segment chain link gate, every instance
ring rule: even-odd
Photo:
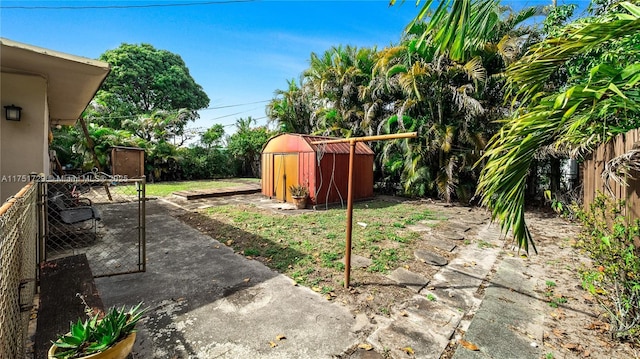
[[[40,238],[40,258],[48,260],[85,253],[94,276],[99,277],[139,272],[145,271],[146,264],[145,219],[145,180],[123,178],[94,171],[81,176],[68,176],[52,179],[44,179],[39,182],[39,191],[44,223]]]

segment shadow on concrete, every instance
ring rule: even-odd
[[[505,289],[511,292],[514,292],[540,302],[550,302],[543,296],[537,296],[524,289],[514,288],[515,282],[508,283],[508,285],[501,284],[494,281],[495,278],[488,279],[479,277],[464,271],[463,271],[450,266],[446,268],[457,276],[461,276],[474,279],[482,282],[479,288],[475,285],[457,285],[447,282],[440,283],[433,285],[429,284],[426,287],[433,291],[444,290],[467,289],[471,289],[478,288],[478,291],[484,291],[489,288],[493,287],[494,288]],[[560,303],[556,303],[558,307],[566,310],[584,314],[591,317],[595,317],[594,313],[591,313],[576,309],[568,305]]]
[[[255,261],[236,254],[232,249],[168,214],[169,208],[153,208],[162,204],[158,202],[148,202],[151,215],[147,216],[147,243],[146,248],[147,272],[95,279],[105,307],[137,304],[142,301],[149,307],[148,315],[139,325],[141,329],[134,350],[134,358],[158,358],[269,357],[313,358],[337,355],[356,341],[349,331],[354,319],[346,308],[328,302],[307,288],[293,286],[291,280]],[[227,238],[231,235],[238,240],[269,241],[237,228],[207,218],[208,223]],[[302,257],[301,253],[280,245],[278,255],[291,263]],[[294,340],[281,341],[274,347],[269,344],[281,333]],[[199,214],[184,212],[180,215],[195,216]]]

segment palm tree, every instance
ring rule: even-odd
[[[313,131],[311,98],[304,83],[304,78],[301,77],[299,86],[294,79],[287,81],[288,86],[287,90],[275,90],[275,98],[271,100],[267,106],[267,115],[270,121],[278,123],[278,128],[281,132],[292,133],[303,133],[308,134]]]
[[[389,168],[402,168],[402,178],[407,194],[426,195],[427,191],[436,190],[439,196],[450,202],[455,195],[460,199],[470,199],[479,171],[473,168],[487,142],[487,138],[499,128],[493,122],[502,115],[501,96],[496,96],[501,86],[500,74],[504,68],[504,64],[518,56],[524,43],[522,31],[516,27],[527,19],[538,14],[540,9],[529,8],[517,13],[503,11],[497,1],[458,1],[441,3],[426,24],[422,21],[433,1],[427,1],[421,12],[409,26],[405,37],[400,45],[382,50],[374,73],[383,74],[388,80],[372,82],[376,86],[381,83],[401,90],[403,98],[392,105],[397,115],[389,120],[403,125],[407,116],[411,119],[411,129],[420,133],[418,140],[402,140],[397,143],[388,143],[384,153],[394,153],[398,150],[405,154],[404,165],[398,166],[401,158],[394,155],[388,164]]]
[[[493,219],[498,219],[505,232],[511,229],[519,247],[528,251],[529,243],[535,245],[526,224],[524,214],[524,196],[526,181],[534,156],[539,149],[548,146],[567,149],[579,154],[607,141],[616,134],[640,126],[640,55],[636,47],[640,40],[640,7],[624,1],[616,7],[616,12],[583,21],[577,21],[565,27],[560,36],[549,38],[533,46],[521,60],[511,65],[507,70],[509,97],[514,105],[521,104],[518,110],[492,139],[483,159],[486,163],[481,173],[478,190],[484,204],[491,208]],[[571,78],[567,87],[559,90],[550,90],[544,86],[561,69],[570,67],[574,62],[586,68],[586,75],[576,75]],[[593,62],[586,61],[594,51],[598,52],[607,49],[604,53],[592,58]]]
[[[306,83],[313,91],[316,96],[314,106],[315,110],[313,115],[316,119],[315,125],[316,131],[326,135],[332,134],[346,136],[361,135],[360,124],[365,118],[365,112],[360,98],[363,90],[369,83],[376,53],[376,49],[336,46],[325,52],[320,56],[314,53],[311,54],[310,68],[304,72]]]

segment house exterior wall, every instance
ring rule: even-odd
[[[0,202],[4,202],[8,198],[18,192],[28,181],[28,175],[32,172],[49,174],[48,139],[49,126],[48,119],[47,92],[47,83],[44,77],[3,72],[0,75],[0,109],[3,113],[0,117]],[[13,104],[22,108],[21,121],[6,121],[4,106]]]

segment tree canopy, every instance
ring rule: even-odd
[[[160,110],[176,111],[180,109],[187,109],[193,111],[207,107],[209,103],[209,98],[198,83],[192,78],[186,65],[180,56],[165,50],[159,50],[148,44],[131,44],[123,43],[117,49],[108,50],[100,56],[100,60],[108,62],[111,66],[111,72],[96,95],[97,109],[101,116],[111,118],[110,127],[118,127],[120,123],[119,119],[125,117],[132,117]]]
[[[506,72],[508,80],[508,97],[517,108],[512,117],[505,120],[501,131],[491,140],[483,158],[486,162],[481,175],[478,192],[482,194],[483,203],[491,209],[493,218],[498,219],[506,232],[511,228],[519,246],[527,250],[533,239],[527,227],[524,214],[526,180],[530,173],[531,164],[537,152],[544,147],[564,148],[577,155],[587,152],[619,133],[623,133],[640,125],[640,46],[640,7],[629,2],[621,2],[601,15],[591,18],[574,21],[562,29],[557,36],[548,38],[532,47],[524,57],[509,67]],[[566,83],[563,87],[548,87],[554,77],[565,71],[569,73]]]

